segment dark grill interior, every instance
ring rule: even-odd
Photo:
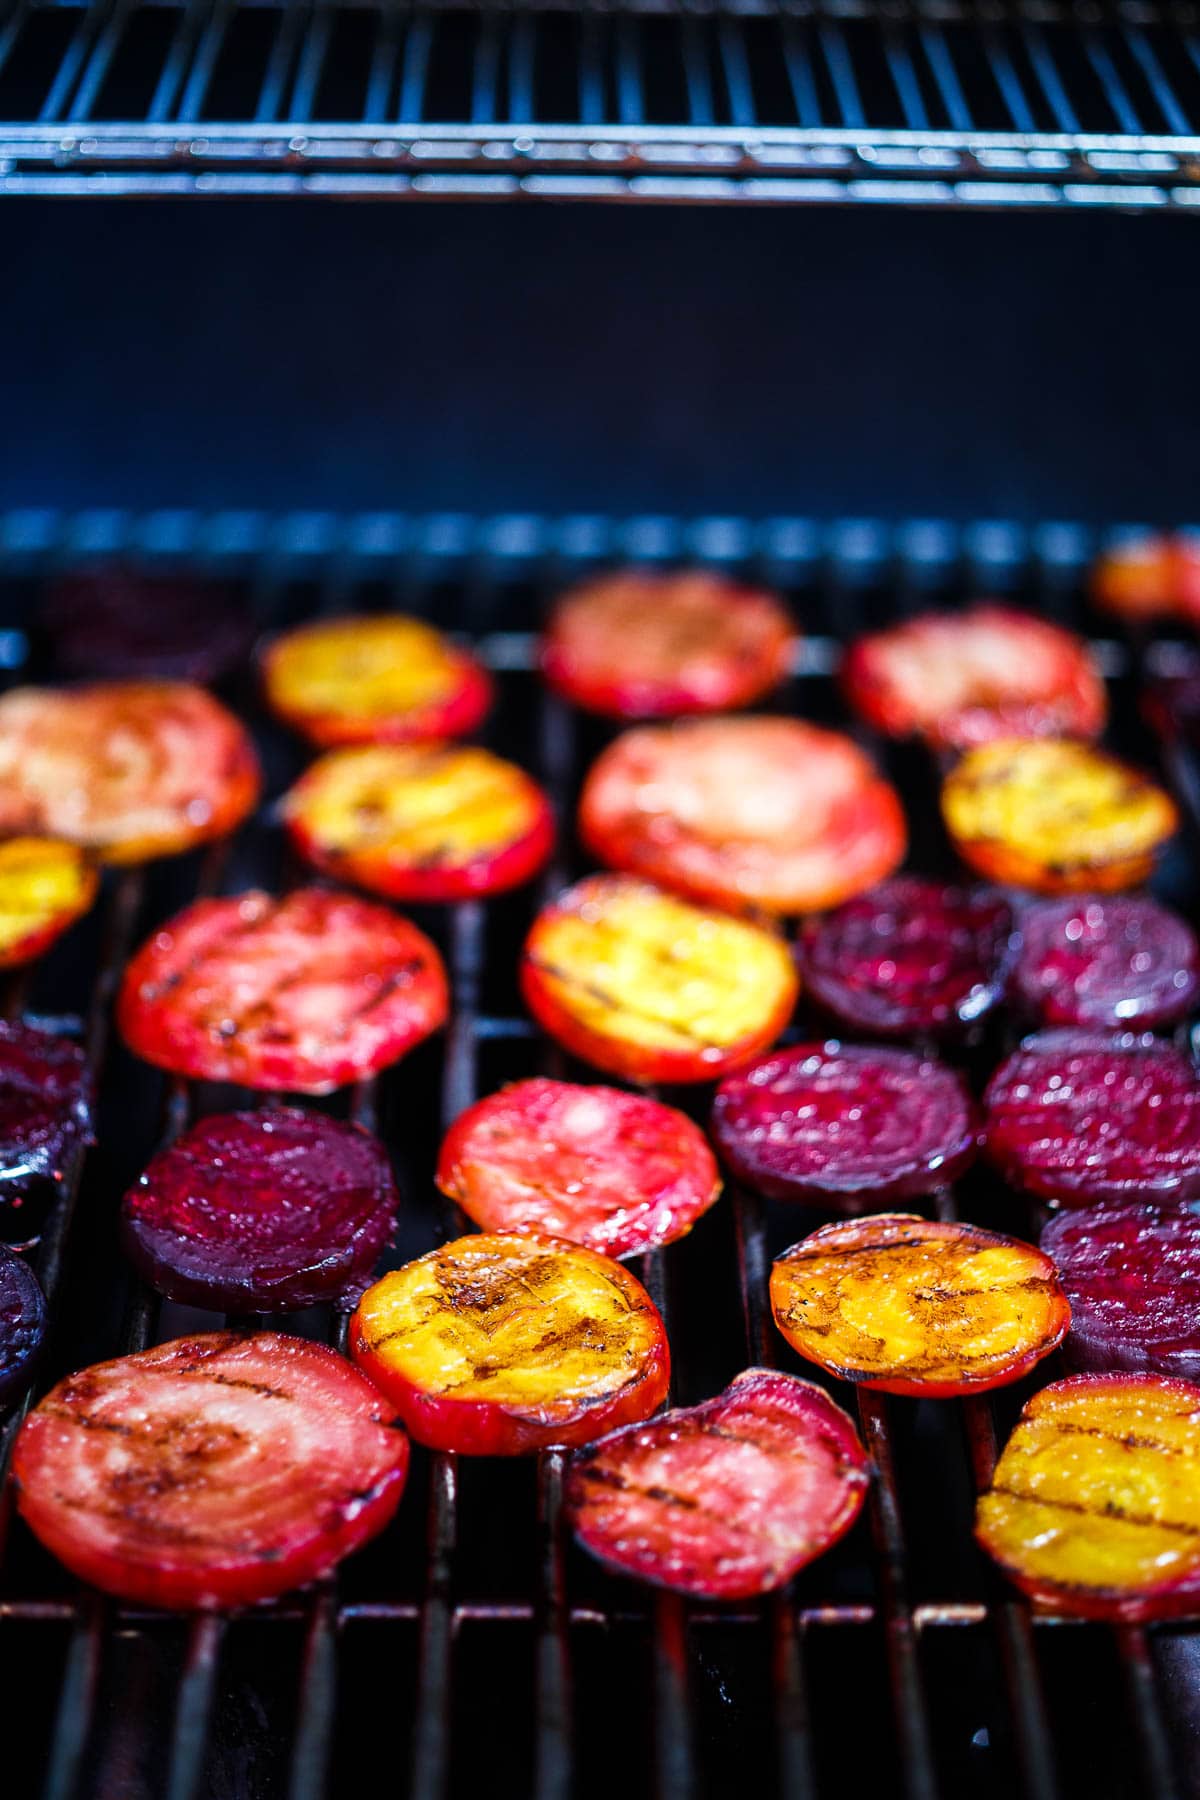
[[[446,1793],[727,1795],[750,1783],[763,1795],[1051,1796],[1183,1796],[1195,1791],[1200,1636],[1186,1626],[1110,1629],[1031,1615],[971,1548],[971,1498],[1031,1384],[963,1404],[859,1398],[859,1424],[879,1470],[869,1517],[776,1601],[726,1608],[686,1605],[606,1576],[564,1540],[559,1519],[562,1462],[460,1463],[419,1452],[397,1522],[331,1584],[243,1616],[185,1621],[112,1604],[77,1589],[5,1508],[0,1517],[0,1642],[4,1645],[5,1793],[147,1797],[347,1795],[359,1780],[429,1800]],[[502,684],[488,739],[543,776],[568,822],[578,777],[607,733],[545,695],[531,672],[532,630],[548,597],[597,561],[705,557],[780,587],[808,631],[797,673],[777,704],[822,721],[847,723],[832,678],[840,637],[920,604],[1000,591],[1093,631],[1112,681],[1114,745],[1160,768],[1194,804],[1192,752],[1152,740],[1135,704],[1145,657],[1154,668],[1182,652],[1114,643],[1080,598],[1092,538],[1067,524],[1026,533],[1003,523],[878,525],[870,521],[472,518],[24,514],[1,517],[0,660],[14,679],[38,674],[38,643],[21,631],[49,571],[111,553],[226,572],[271,626],[324,611],[399,605],[476,636]],[[116,1202],[157,1143],[193,1115],[246,1097],[167,1081],[131,1060],[110,1033],[107,1007],[129,946],[199,889],[294,881],[269,804],[302,764],[296,744],[260,716],[248,675],[230,697],[258,726],[271,797],[258,820],[218,852],[109,876],[98,911],[7,1002],[82,1033],[103,1080],[100,1144],[72,1174],[33,1258],[52,1296],[55,1331],[40,1387],[78,1364],[212,1322],[138,1289],[115,1248]],[[414,915],[440,941],[454,978],[451,1029],[376,1082],[327,1103],[378,1125],[397,1161],[404,1197],[396,1262],[455,1229],[431,1186],[440,1122],[508,1078],[550,1068],[585,1077],[535,1034],[515,995],[515,953],[539,894]],[[817,1220],[731,1193],[692,1233],[642,1270],[669,1318],[681,1402],[704,1398],[749,1362],[773,1360],[807,1374],[774,1331],[765,1307],[769,1260]],[[934,768],[921,753],[874,746],[906,797],[916,869],[952,868],[936,819]],[[1037,1222],[986,1170],[973,1172],[937,1209],[1024,1233]],[[1196,808],[1155,887],[1186,911],[1200,893]],[[1008,1030],[1003,1020],[962,1057],[974,1081],[995,1064]],[[329,1338],[335,1322],[316,1311],[278,1323]],[[567,828],[557,880],[580,867]],[[706,1091],[667,1096],[703,1118]],[[818,1029],[802,1009],[794,1034]]]

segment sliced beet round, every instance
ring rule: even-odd
[[[123,1202],[123,1234],[129,1255],[149,1282],[168,1298],[226,1313],[285,1311],[331,1302],[351,1308],[365,1289],[394,1226],[397,1196],[386,1151],[369,1133],[357,1126],[292,1107],[207,1117],[154,1159]]]
[[[1200,991],[1200,946],[1186,922],[1146,896],[1093,895],[1040,902],[1030,907],[1021,919],[1021,946],[1012,973],[1013,990],[1025,1007],[1046,1025],[1078,1025],[1108,1029],[1163,1026],[1186,1015]]]
[[[157,574],[115,565],[82,569],[59,579],[46,595],[41,616],[58,666],[64,674],[89,678],[172,678],[208,684],[221,678],[248,657],[255,631],[248,611],[222,583],[176,574]]]
[[[624,1574],[692,1596],[724,1600],[755,1596],[779,1587],[845,1535],[859,1513],[868,1487],[869,1464],[850,1419],[815,1385],[784,1373],[758,1368],[741,1373],[723,1393],[695,1407],[666,1412],[649,1421],[617,1430],[573,1458],[566,1487],[566,1509],[578,1539],[592,1555]]]
[[[53,1185],[62,1179],[75,1148],[89,1139],[91,1127],[91,1087],[82,1048],[70,1040],[25,1023],[0,1021],[0,1235],[16,1242],[34,1235]]]
[[[1056,1264],[1071,1306],[1071,1328],[1063,1351],[1073,1367],[1093,1371],[1121,1370],[1155,1372],[1195,1380],[1200,1376],[1200,1211],[1193,1203],[1162,1201],[1117,1201],[1057,1214],[1042,1232],[1041,1247]]]
[[[1188,1056],[1149,1034],[1111,1035],[1064,1029],[1035,1033],[995,1071],[984,1095],[986,1153],[1017,1186],[1066,1206],[1082,1206],[1105,1200],[1200,1197],[1200,1081]]]
[[[904,875],[882,883],[811,924],[800,940],[800,964],[806,990],[839,1019],[855,1029],[882,1036],[908,1036],[921,1032],[950,1036],[963,1031],[998,1003],[1015,940],[1014,912],[1002,895],[988,888],[965,888]]]
[[[0,1408],[18,1395],[28,1383],[44,1339],[46,1320],[45,1300],[37,1279],[24,1261],[7,1249],[0,1247]]]
[[[834,1040],[800,1045],[765,1056],[721,1083],[713,1105],[713,1130],[721,1153],[737,1179],[771,1198],[835,1207],[848,1212],[871,1210],[880,1202],[923,1195],[952,1181],[975,1156],[976,1132],[971,1102],[960,1077],[932,1058],[896,1048],[847,1045]]]

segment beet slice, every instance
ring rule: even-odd
[[[1191,1202],[1115,1201],[1055,1215],[1042,1231],[1041,1248],[1056,1262],[1073,1314],[1064,1353],[1074,1367],[1093,1371],[1120,1370],[1156,1372],[1195,1381],[1200,1375],[1200,1210]]]
[[[18,1395],[28,1383],[44,1340],[46,1324],[46,1304],[40,1285],[27,1264],[9,1250],[0,1246],[0,1407]]]
[[[1047,1025],[1078,1025],[1101,1028],[1156,1027],[1175,1022],[1189,1011],[1200,989],[1200,946],[1186,922],[1146,896],[1093,895],[1036,903],[1021,917],[1021,946],[1012,973],[1013,990],[1025,1007]]]
[[[755,1190],[775,1199],[833,1206],[850,1213],[868,1210],[878,1202],[923,1195],[951,1182],[975,1156],[976,1132],[971,1102],[960,1077],[934,1059],[901,1049],[847,1045],[834,1041],[803,1044],[763,1057],[721,1083],[714,1102],[712,1126],[721,1154],[736,1177]]]
[[[695,1407],[665,1412],[649,1422],[617,1430],[571,1460],[565,1495],[566,1511],[582,1546],[621,1573],[695,1597],[727,1600],[755,1596],[779,1587],[847,1533],[861,1509],[869,1482],[869,1464],[852,1423],[819,1387],[790,1375],[760,1368],[742,1372],[721,1394]]]
[[[397,1196],[386,1151],[369,1133],[357,1126],[292,1107],[207,1117],[153,1160],[123,1204],[123,1235],[129,1255],[149,1282],[166,1297],[221,1312],[284,1311],[330,1302],[352,1307],[365,1289],[394,1226]]]
[[[1200,1196],[1200,1081],[1188,1056],[1148,1034],[1109,1035],[1062,1029],[1034,1033],[994,1074],[984,1095],[986,1154],[1020,1187],[1069,1207],[1105,1200]]]
[[[92,1119],[91,1085],[82,1048],[70,1040],[25,1023],[0,1021],[0,1235],[16,1242],[34,1235],[54,1184],[61,1180],[76,1148],[90,1139]]]
[[[1007,968],[1016,942],[1014,914],[1002,895],[986,887],[968,889],[914,877],[897,877],[848,902],[809,926],[800,941],[800,963],[805,989],[835,1016],[853,1028],[881,1036],[957,1035],[991,1010],[1003,993]]]
[[[207,684],[219,680],[247,658],[255,635],[249,612],[222,583],[179,574],[153,574],[131,567],[116,565],[78,570],[59,579],[45,596],[41,617],[57,664],[63,674],[88,678],[171,678]]]

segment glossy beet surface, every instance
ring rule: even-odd
[[[1080,1369],[1150,1371],[1196,1380],[1200,1375],[1200,1211],[1193,1202],[1116,1201],[1058,1214],[1045,1226],[1040,1243],[1058,1267],[1071,1306],[1072,1324],[1065,1348],[1066,1359]]]
[[[974,1156],[976,1133],[970,1100],[960,1078],[935,1060],[894,1048],[847,1045],[832,1041],[800,1045],[765,1056],[721,1083],[714,1102],[713,1129],[722,1156],[737,1178],[770,1197],[863,1212],[883,1201],[926,1194],[954,1179]]]
[[[613,1433],[573,1459],[567,1478],[566,1509],[580,1543],[596,1557],[622,1573],[696,1597],[725,1600],[758,1595],[778,1587],[844,1535],[860,1512],[868,1484],[869,1464],[849,1418],[817,1386],[784,1373],[754,1368],[739,1375],[722,1394],[695,1407],[675,1410]]]
[[[1022,914],[1021,945],[1012,973],[1013,991],[1027,1010],[1047,1025],[1082,1025],[1117,1030],[1133,1026],[1156,1027],[1172,1023],[1189,1012],[1200,990],[1200,947],[1186,922],[1146,896],[1095,895],[1037,903]]]
[[[1015,923],[1011,907],[1000,894],[985,888],[969,889],[903,875],[884,882],[813,923],[800,941],[800,965],[805,989],[849,1027],[879,1036],[904,1036],[926,1033],[950,1036],[962,1032],[991,1009],[1000,998],[1014,941]]]
[[[46,1311],[44,1296],[35,1276],[23,1260],[0,1246],[0,1408],[20,1394],[28,1383],[45,1335]]]
[[[34,1201],[46,1198],[48,1185],[61,1179],[77,1146],[89,1139],[91,1127],[91,1092],[83,1051],[76,1043],[26,1024],[0,1020],[0,1234],[14,1241],[33,1235],[40,1210]]]
[[[994,1074],[985,1093],[985,1144],[988,1155],[1018,1186],[1071,1207],[1109,1199],[1200,1196],[1200,1084],[1190,1059],[1174,1047],[1148,1035],[1113,1035],[1064,1029],[1043,1031],[1029,1038]]]
[[[57,667],[66,675],[88,678],[135,678],[166,677],[204,683],[214,682],[246,661],[253,639],[253,622],[246,608],[223,585],[177,574],[158,575],[127,567],[109,566],[81,570],[57,580],[46,596],[41,617]]]
[[[360,1127],[290,1108],[208,1117],[156,1157],[123,1202],[123,1230],[128,1253],[147,1279],[169,1298],[227,1313],[283,1311],[329,1302],[352,1306],[366,1286],[394,1226],[397,1196],[384,1147]]]

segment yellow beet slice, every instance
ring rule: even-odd
[[[14,966],[34,959],[91,907],[99,878],[91,859],[78,847],[58,840],[35,837],[17,837],[0,843],[0,967]]]

